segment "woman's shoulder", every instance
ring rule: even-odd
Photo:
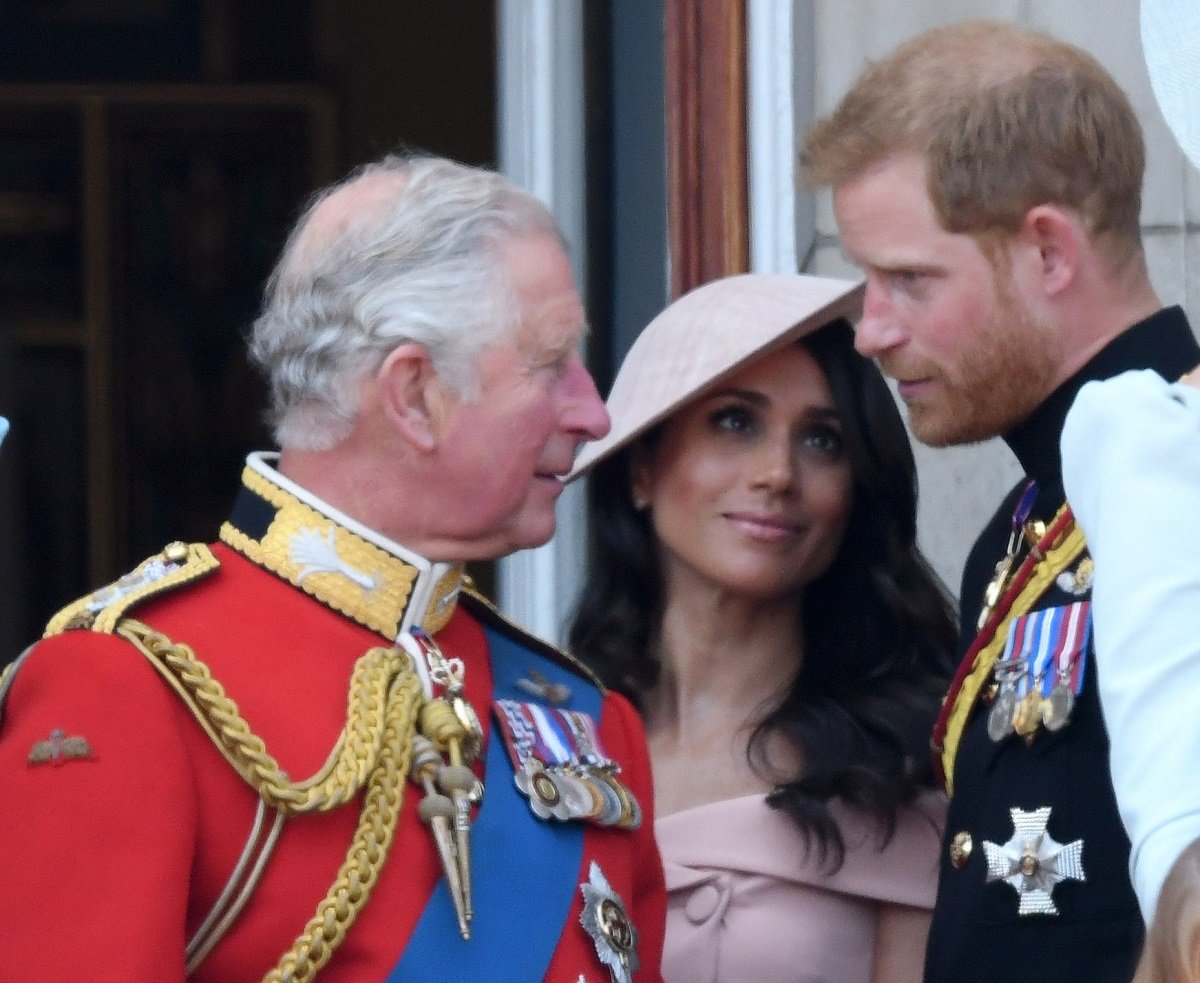
[[[843,864],[835,872],[814,838],[806,836],[788,815],[767,805],[765,795],[755,794],[709,803],[658,818],[656,834],[670,880],[686,881],[689,876],[717,869],[750,875],[761,875],[872,900],[924,908],[932,908],[938,867],[937,859],[946,808],[944,798],[930,792],[898,812],[894,835],[885,843],[883,824],[837,801],[831,805],[847,846]]]
[[[940,793],[926,792],[912,804],[898,809],[894,833],[885,843],[884,827],[879,821],[836,802],[833,807],[846,843],[845,863],[835,876],[842,889],[854,894],[884,902],[931,909],[934,901],[939,864],[938,859],[946,813],[946,800]]]

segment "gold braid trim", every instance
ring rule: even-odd
[[[333,955],[366,902],[390,850],[402,805],[405,780],[411,760],[417,711],[424,698],[419,678],[410,671],[394,679],[389,692],[389,702],[394,709],[387,717],[377,766],[371,774],[358,826],[334,883],[301,934],[272,971],[264,977],[263,983],[309,983]]]
[[[362,810],[353,839],[334,882],[311,920],[263,983],[308,983],[329,960],[367,901],[388,854],[400,813],[419,712],[425,701],[421,683],[407,655],[396,649],[372,648],[356,661],[351,680],[346,725],[322,768],[308,780],[292,783],[258,737],[252,733],[231,699],[191,649],[137,621],[123,621],[116,631],[146,656],[182,699],[231,765],[267,804],[288,815],[329,810],[349,801],[366,787]]]
[[[346,725],[325,762],[312,777],[292,783],[265,746],[264,741],[251,731],[236,705],[189,646],[177,643],[139,622],[127,620],[116,631],[171,673],[167,679],[184,698],[195,716],[235,770],[253,787],[268,805],[288,815],[331,810],[353,799],[365,784],[379,757],[392,680],[406,668],[415,679],[408,656],[394,648],[372,648],[356,661],[350,680]]]

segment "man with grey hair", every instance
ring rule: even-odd
[[[3,959],[6,978],[134,981],[333,980],[657,980],[665,897],[652,831],[648,756],[634,711],[569,658],[511,625],[469,587],[462,565],[544,543],[554,531],[554,506],[578,445],[608,431],[607,415],[578,353],[585,319],[557,228],[545,207],[497,174],[430,157],[387,157],[320,194],[298,224],[272,277],[250,349],[269,379],[279,453],[251,454],[231,516],[213,545],[174,543],[117,582],[64,608],[0,685],[1,865],[0,916],[11,926]]]

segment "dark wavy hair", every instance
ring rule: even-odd
[[[841,419],[844,444],[853,477],[853,505],[843,542],[829,569],[805,589],[801,626],[804,655],[801,670],[752,733],[748,754],[756,773],[765,774],[767,739],[778,734],[802,751],[802,772],[776,786],[766,801],[791,816],[804,834],[814,837],[822,861],[836,871],[844,861],[845,843],[828,803],[836,797],[878,819],[884,845],[894,835],[898,810],[932,782],[929,736],[951,671],[957,636],[953,603],[916,546],[917,474],[909,440],[892,396],[875,364],[855,353],[851,325],[840,319],[799,340],[825,374]],[[570,648],[608,685],[642,706],[641,694],[657,684],[662,667],[653,654],[665,601],[658,545],[648,515],[633,508],[630,467],[632,448],[626,448],[597,465],[590,479],[591,548],[587,577],[569,634]]]

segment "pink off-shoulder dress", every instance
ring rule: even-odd
[[[889,904],[931,910],[936,886],[938,849],[945,808],[942,800],[931,795],[901,813],[894,837],[881,851],[879,831],[862,817],[835,804],[833,808],[846,842],[845,862],[835,874],[825,871],[817,850],[809,851],[794,822],[755,794],[699,806],[657,819],[656,833],[665,866],[668,912],[662,976],[669,983],[870,983],[879,913]]]

